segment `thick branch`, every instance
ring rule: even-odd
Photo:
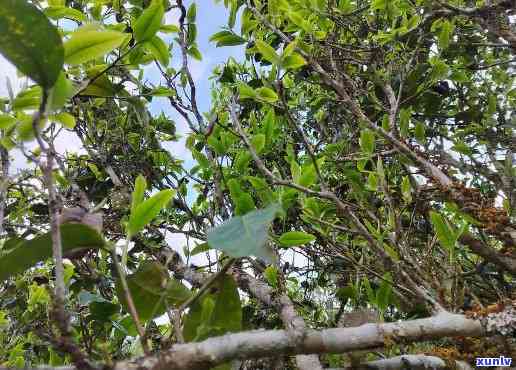
[[[251,331],[210,338],[202,342],[185,344],[178,344],[156,356],[149,356],[136,361],[120,362],[114,366],[114,370],[129,369],[165,369],[178,370],[182,369],[195,370],[206,369],[231,360],[241,358],[256,358],[289,354],[338,353],[375,348],[384,346],[386,341],[420,341],[437,338],[461,336],[481,336],[487,334],[479,322],[456,314],[442,313],[431,318],[394,323],[378,324],[368,324],[358,327],[329,329],[317,331],[309,331],[301,344],[296,346],[288,332],[284,330]]]
[[[438,369],[450,369],[450,364],[439,357],[422,355],[403,355],[385,359],[368,362],[358,366],[359,367],[329,368],[325,370],[362,370],[360,369],[369,370],[387,370],[408,369],[415,370]],[[452,368],[459,370],[468,370],[473,368],[470,365],[462,361],[453,361],[455,367]]]

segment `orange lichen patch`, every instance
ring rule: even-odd
[[[475,358],[480,357],[494,357],[499,356],[500,353],[504,353],[505,349],[501,343],[497,341],[493,341],[492,338],[475,338],[461,337],[457,338],[456,345],[460,353],[461,359],[469,363],[473,364]]]
[[[453,360],[459,360],[463,358],[457,349],[458,348],[452,347],[436,347],[429,351],[424,354],[428,355],[438,357],[442,359]]]
[[[507,302],[499,302],[488,306],[484,308],[480,308],[479,306],[475,305],[472,310],[468,311],[465,312],[466,317],[471,318],[475,318],[473,319],[484,317],[492,313],[498,313],[503,311],[507,304]]]

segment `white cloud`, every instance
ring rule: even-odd
[[[0,97],[8,97],[7,78],[9,79],[15,94],[19,91],[23,80],[26,80],[26,78],[21,78],[18,76],[16,68],[8,61],[4,57],[0,55]]]

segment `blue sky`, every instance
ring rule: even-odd
[[[210,90],[213,83],[209,79],[215,66],[223,63],[231,56],[240,61],[244,58],[244,47],[238,46],[217,48],[214,43],[209,42],[210,37],[227,26],[229,11],[224,7],[222,2],[217,4],[212,0],[201,2],[197,0],[197,21],[198,35],[197,42],[201,53],[203,57],[202,61],[196,61],[191,58],[189,62],[191,72],[196,83],[198,104],[201,112],[209,111],[211,95]],[[190,168],[193,162],[190,155],[184,146],[185,135],[190,131],[186,123],[171,107],[166,98],[154,98],[150,108],[154,114],[158,114],[162,111],[176,121],[176,128],[179,135],[183,135],[182,139],[175,143],[165,143],[164,146],[175,156],[185,160],[185,166]],[[172,51],[172,67],[179,67],[180,59],[179,51],[176,46]],[[156,83],[160,77],[154,67],[150,67],[145,76]],[[169,12],[166,23],[177,23],[177,13]],[[236,29],[239,30],[239,22],[237,21]]]

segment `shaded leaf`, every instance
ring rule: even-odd
[[[239,332],[242,328],[242,309],[239,295],[237,285],[234,279],[231,275],[223,274],[217,281],[216,287],[218,288],[216,295],[215,306],[212,313],[209,324],[212,327],[220,334],[224,334],[230,332]]]
[[[18,70],[32,79],[44,88],[49,88],[53,86],[58,77],[63,65],[64,52],[61,38],[56,27],[52,25],[46,16],[33,5],[26,1],[16,0],[3,0],[0,6],[0,53],[16,66]]]
[[[200,243],[202,244],[198,244],[191,250],[190,255],[191,256],[192,256],[205,252],[209,251],[211,248],[208,243]]]
[[[139,269],[133,274],[127,276],[127,284],[140,319],[143,321],[147,321],[164,313],[168,306],[178,306],[189,298],[191,294],[190,290],[177,280],[169,278],[164,267],[157,262],[146,261],[140,265]],[[118,280],[117,285],[117,295],[125,310],[128,311],[127,303],[121,285]]]
[[[52,256],[52,246],[51,233],[49,232],[30,240],[26,240],[16,245],[11,251],[0,258],[0,281],[5,280],[15,274],[20,273],[33,266],[37,263],[46,260]],[[104,241],[101,235],[93,229],[83,224],[70,223],[61,225],[61,235],[63,252],[70,252],[77,249],[88,248],[93,248],[97,249],[104,246]]]

